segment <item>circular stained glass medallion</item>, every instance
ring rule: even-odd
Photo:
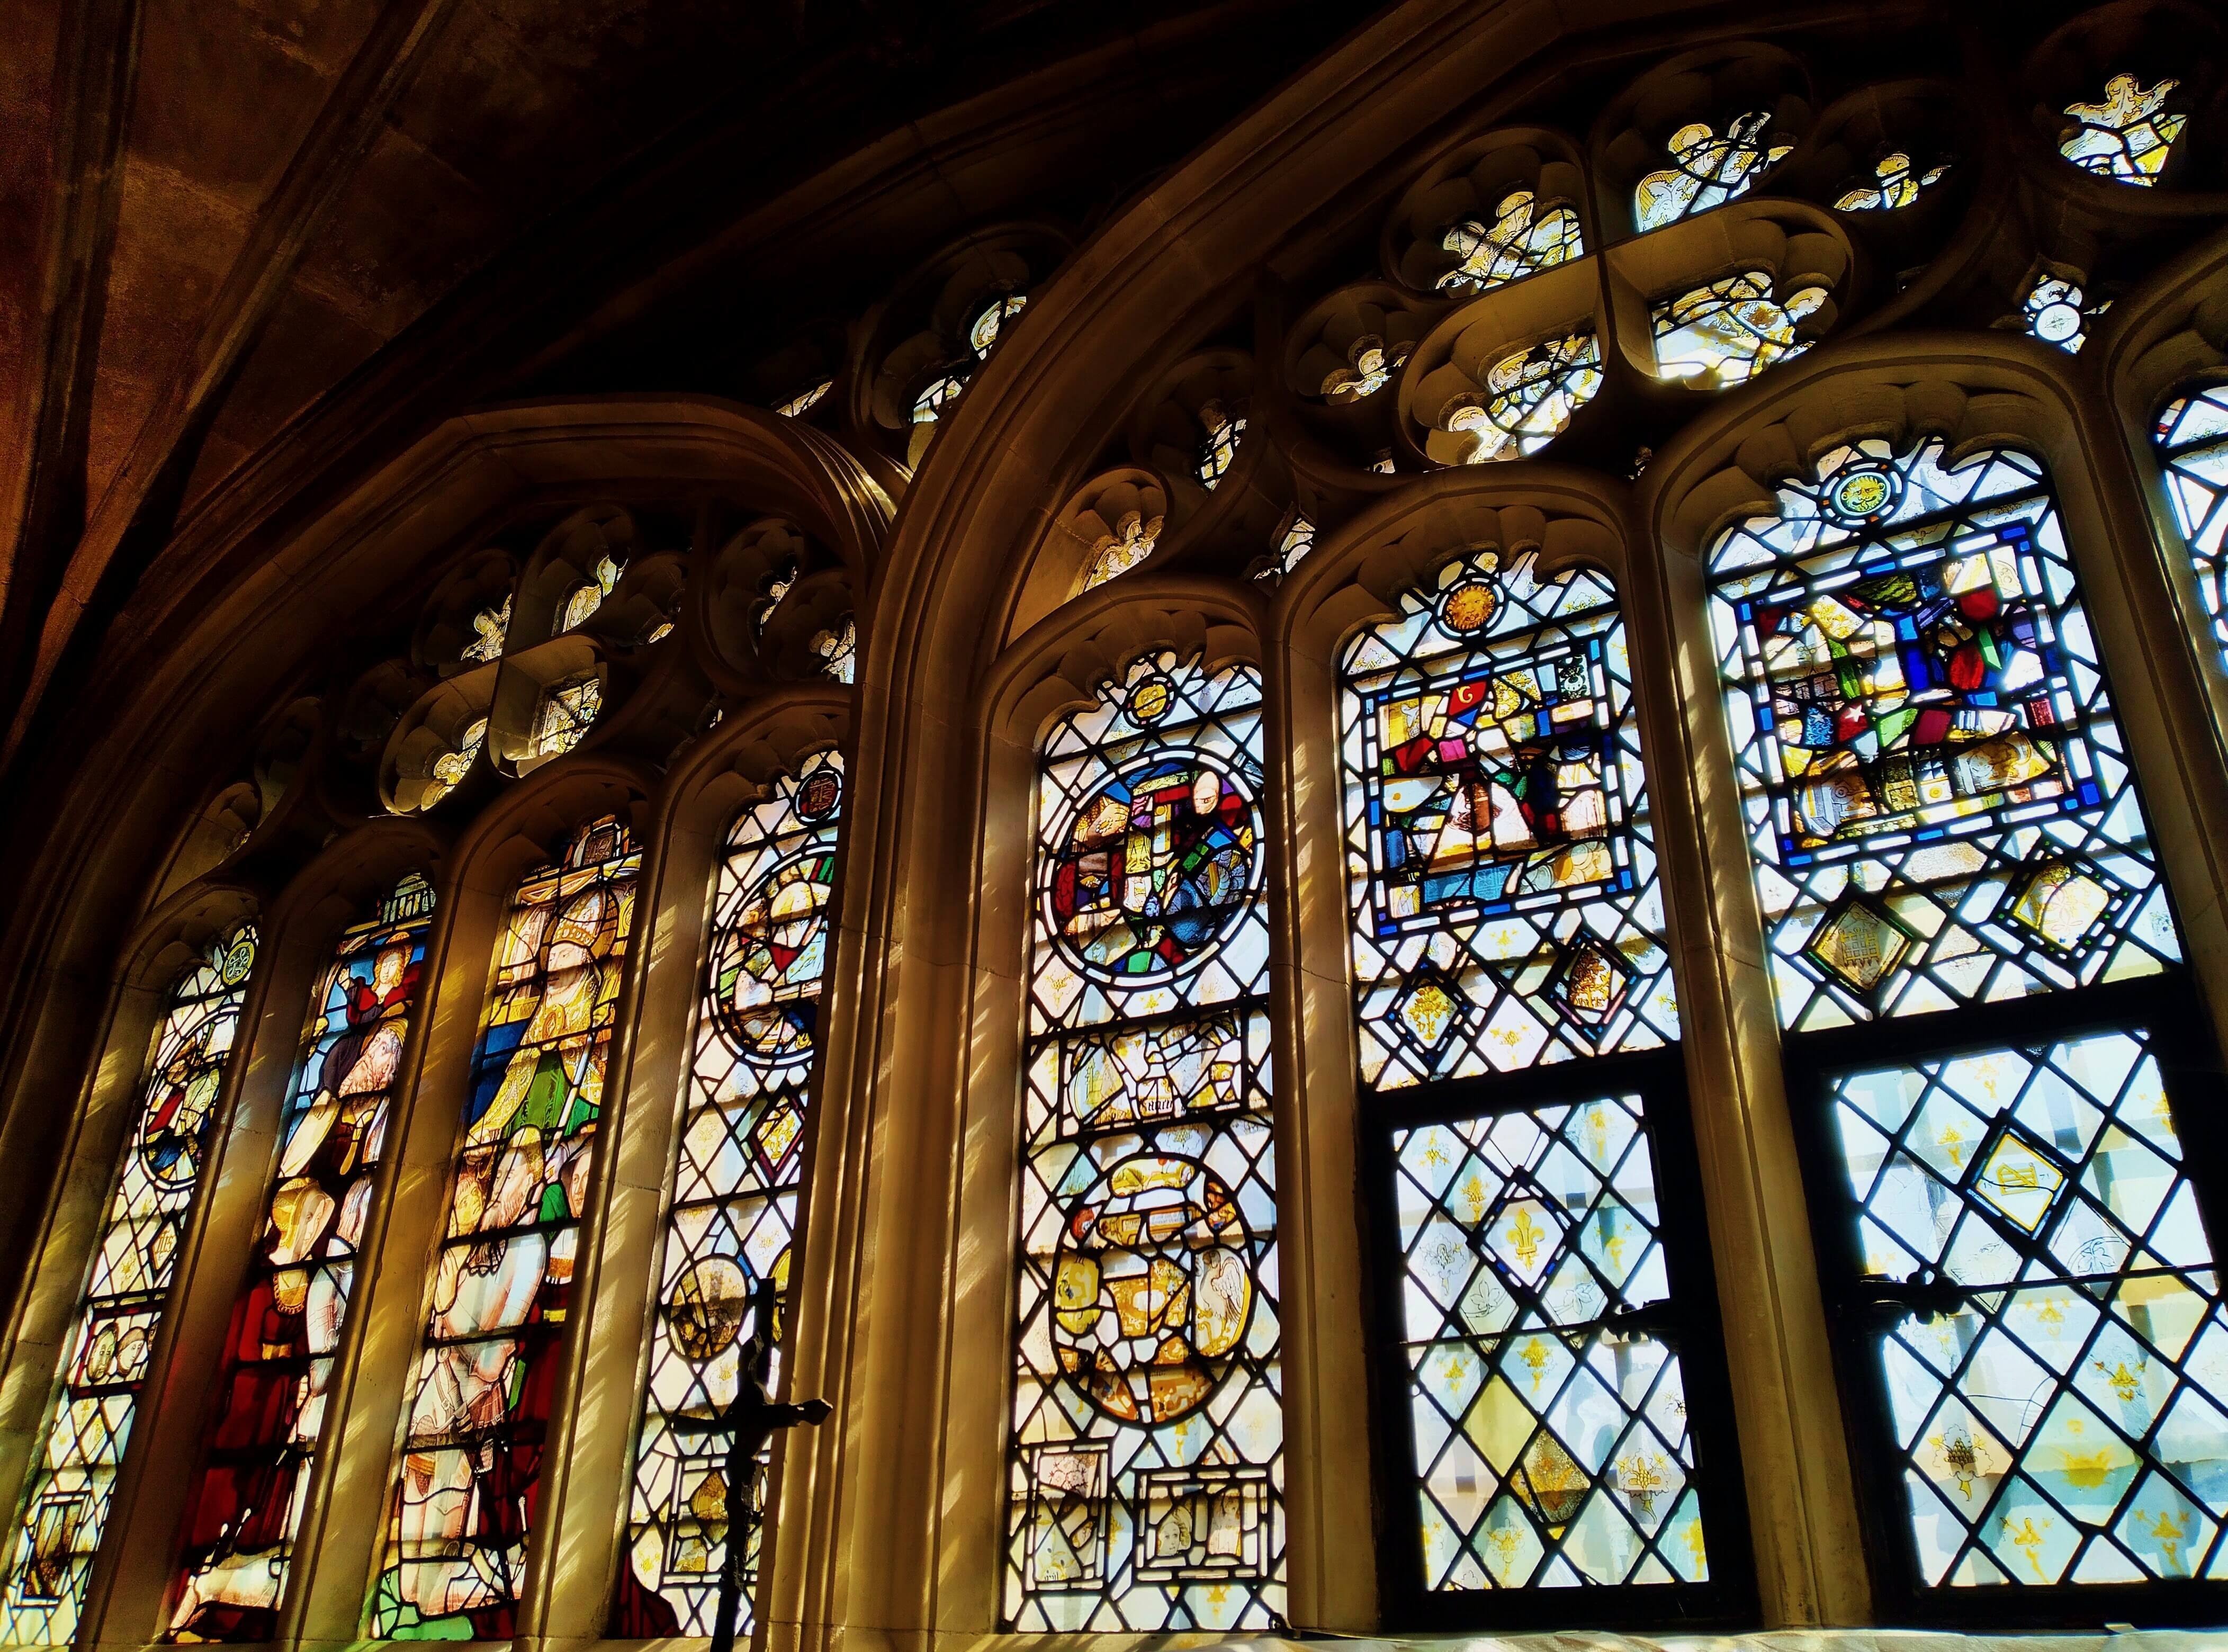
[[[1259,814],[1251,788],[1213,756],[1194,752],[1156,753],[1118,772],[1086,795],[1055,834],[1055,848],[1047,858],[1046,919],[1061,951],[1085,976],[1112,985],[1131,989],[1162,983],[1200,965],[1243,919],[1260,877]]]
[[[1131,721],[1140,727],[1148,727],[1157,723],[1167,715],[1175,702],[1175,690],[1167,676],[1156,672],[1139,678],[1130,688],[1124,701],[1124,711]]]
[[[1500,605],[1500,595],[1494,581],[1472,575],[1460,580],[1446,591],[1440,602],[1440,618],[1447,630],[1461,636],[1481,631],[1489,624]]]
[[[809,1060],[812,1051],[819,984],[824,969],[828,906],[832,891],[835,854],[824,844],[778,863],[752,884],[720,927],[714,951],[712,984],[721,1034],[739,1055],[762,1066],[790,1067]]]
[[[1902,494],[1902,478],[1893,471],[1878,464],[1867,464],[1842,471],[1828,481],[1825,491],[1826,504],[1832,514],[1845,522],[1854,524],[1876,521],[1891,512]]]
[[[2077,336],[2082,330],[2084,318],[2079,309],[2071,303],[2061,300],[2044,305],[2033,314],[2032,326],[2034,336],[2048,343],[2062,344]]]
[[[810,821],[819,821],[829,817],[836,811],[842,801],[842,775],[832,765],[823,765],[804,778],[798,789],[796,807],[799,816]]]
[[[1251,1239],[1232,1190],[1201,1162],[1181,1156],[1143,1153],[1120,1161],[1067,1208],[1053,1272],[1052,1339],[1062,1371],[1095,1408],[1117,1419],[1148,1427],[1171,1422],[1204,1405],[1247,1330],[1257,1292]]]
[[[666,1299],[665,1309],[674,1343],[686,1358],[698,1362],[715,1358],[737,1341],[750,1314],[749,1278],[742,1266],[731,1257],[713,1256],[694,1262],[677,1277]]]

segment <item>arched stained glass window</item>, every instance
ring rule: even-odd
[[[1697,1603],[1715,1584],[1689,1395],[1694,1361],[1716,1380],[1707,1265],[1687,1237],[1676,1267],[1657,1195],[1663,1111],[1678,1117],[1676,1058],[1635,1066],[1636,1055],[1674,1045],[1680,1028],[1623,623],[1610,581],[1584,567],[1541,579],[1535,554],[1477,550],[1455,560],[1349,646],[1343,663],[1342,752],[1360,1075],[1396,1250],[1383,1314],[1406,1400],[1388,1427],[1392,1453],[1412,1463],[1413,1574],[1385,1580],[1396,1595],[1420,1590],[1436,1622],[1459,1596],[1544,1591],[1501,1612],[1552,1613],[1546,1592],[1583,1584],[1684,1588]],[[1623,1058],[1611,1080],[1591,1065],[1603,1055]]]
[[[1284,1610],[1283,1438],[1274,1157],[1271,1142],[1260,687],[1250,667],[1212,672],[1166,654],[1137,662],[1046,739],[1038,794],[1037,906],[1030,975],[1015,1381],[1003,1619],[1013,1630],[1137,1631],[1278,1628]]]
[[[43,1427],[44,1448],[26,1495],[1,1603],[6,1639],[18,1643],[61,1645],[74,1638],[96,1553],[178,1265],[181,1239],[191,1213],[258,944],[254,925],[243,923],[211,945],[171,986],[152,1040],[139,1087],[137,1117],[109,1198],[88,1283],[74,1317]]]
[[[2176,399],[2160,413],[2155,434],[2169,497],[2196,572],[2199,587],[2218,643],[2228,649],[2228,605],[2224,605],[2224,560],[2228,554],[2228,386],[2214,386]]]
[[[272,1639],[311,1473],[323,1439],[327,1389],[355,1278],[356,1261],[390,1125],[390,1107],[414,1004],[434,903],[432,887],[414,871],[401,878],[370,920],[346,931],[313,996],[295,1082],[280,1125],[278,1154],[246,1285],[235,1304],[216,1390],[218,1412],[187,1508],[183,1559],[168,1633],[180,1640],[258,1642]]]
[[[1821,457],[1815,480],[1792,478],[1778,490],[1779,512],[1730,528],[1713,547],[1713,613],[1781,1025],[1805,1030],[2157,972],[2180,952],[2055,504],[2039,464],[2010,450],[1988,450],[1950,469],[1939,439],[1902,455],[1869,438]]]
[[[450,1207],[435,1265],[426,1339],[411,1386],[370,1626],[382,1638],[503,1639],[512,1635],[572,1290],[579,1225],[586,1213],[609,1052],[633,919],[641,855],[626,825],[609,816],[582,827],[556,863],[529,873],[512,897],[498,944],[458,1135]]]
[[[682,1117],[628,1532],[629,1554],[611,1631],[624,1637],[710,1634],[730,1521],[725,1436],[686,1437],[672,1432],[671,1417],[718,1415],[734,1401],[755,1284],[768,1279],[787,1292],[817,1042],[819,999],[826,970],[845,772],[833,752],[811,758],[736,821],[717,875],[707,972]],[[741,1629],[747,1630],[752,1588],[745,1587]],[[745,1574],[757,1577],[756,1540]]]
[[[1540,580],[1535,557],[1481,550],[1444,568],[1434,588],[1405,596],[1402,616],[1367,630],[1347,651],[1343,729],[1348,861],[1357,921],[1353,939],[1365,1084],[1380,1091],[1676,1041],[1678,1027],[1623,623],[1608,580],[1583,568]]]

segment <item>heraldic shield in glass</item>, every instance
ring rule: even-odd
[[[188,1504],[183,1557],[167,1633],[178,1641],[259,1642],[272,1640],[325,1421],[327,1394],[390,1128],[394,1094],[419,987],[435,896],[424,877],[404,874],[369,920],[347,930],[315,989],[246,1285],[234,1307],[216,1389],[218,1411]]]
[[[1626,1094],[1395,1131],[1395,1200],[1404,1265],[1401,1293],[1425,1586],[1434,1591],[1702,1582],[1709,1574],[1681,1360],[1668,1341],[1615,1320],[1668,1297],[1656,1181],[1639,1097]]]
[[[1344,657],[1342,761],[1362,1082],[1380,1091],[1676,1042],[1679,1029],[1623,628],[1608,579],[1584,568],[1540,579],[1534,557],[1482,549],[1446,566],[1429,587],[1403,597],[1401,615],[1363,631]]]
[[[611,1632],[624,1637],[710,1634],[729,1532],[731,1489],[724,1478],[727,1437],[675,1434],[671,1418],[720,1415],[735,1400],[753,1292],[763,1279],[787,1291],[800,1194],[823,979],[829,962],[838,833],[846,777],[841,756],[831,751],[808,759],[737,819],[716,875],[707,973],[684,1093],[630,1517],[628,1564],[622,1575]],[[759,1541],[753,1527],[739,1627],[747,1630]]]
[[[382,1638],[505,1639],[512,1635],[535,1514],[602,1106],[605,1071],[634,914],[641,855],[625,824],[608,816],[579,829],[556,864],[529,873],[511,899],[498,944],[460,1124],[449,1211],[435,1265],[426,1339],[407,1396],[404,1437],[389,1504],[383,1566],[373,1587],[371,1630]]]
[[[1876,439],[1834,451],[1778,490],[1778,511],[1728,528],[1710,554],[1714,623],[1781,1025],[1800,1031],[2157,973],[2180,949],[2055,503],[2038,462],[2009,450],[1987,450],[1949,468],[1943,443],[1930,438],[1901,457]]]
[[[1021,1220],[1021,1250],[1003,1620],[1015,1630],[1259,1630],[1282,1626],[1284,1608],[1283,1439],[1269,1043],[1259,682],[1250,667],[1210,672],[1168,653],[1139,661],[1050,732],[1041,757]]]
[[[2116,1583],[2228,1577],[2228,1343],[2217,1270],[2150,1035],[2140,1028],[1849,1073],[1833,1083],[1831,1103],[1849,1194],[1859,1207],[1865,1274],[1881,1282],[1935,1277],[1946,1301],[1939,1311],[1894,1319],[1878,1341],[1920,1581],[1932,1587]]]
[[[109,1195],[88,1281],[64,1345],[66,1352],[42,1431],[43,1448],[24,1500],[0,1605],[6,1639],[20,1644],[61,1644],[73,1638],[179,1260],[180,1245],[207,1161],[212,1127],[236,1037],[247,981],[257,956],[258,932],[245,922],[213,943],[177,977],[165,997],[138,1092],[136,1116]]]

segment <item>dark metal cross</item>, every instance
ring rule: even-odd
[[[775,1317],[778,1292],[773,1280],[764,1277],[752,1291],[753,1331],[742,1350],[736,1398],[723,1412],[709,1417],[674,1416],[669,1425],[676,1434],[686,1436],[729,1435],[730,1442],[723,1469],[727,1489],[727,1538],[709,1652],[733,1652],[746,1557],[756,1515],[755,1482],[760,1455],[774,1431],[800,1425],[816,1425],[831,1414],[832,1405],[821,1398],[791,1403],[773,1403],[766,1387],[776,1342]]]

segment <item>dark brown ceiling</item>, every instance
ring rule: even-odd
[[[445,394],[412,400],[433,415],[524,384],[519,368],[562,377],[564,354],[633,324],[660,288],[656,271],[719,236],[719,221],[919,118],[1194,10],[1168,3],[1111,9],[1079,0],[21,0],[0,10],[0,374],[15,392],[0,407],[0,696],[9,766],[43,743],[50,700],[72,697],[100,634],[188,511],[332,394],[449,323],[454,337],[412,378],[441,380]],[[1213,8],[1243,28],[1209,65],[1229,91],[1167,109],[1161,160],[1172,158],[1361,16],[1364,8],[1239,1]],[[503,326],[467,324],[475,292],[500,296]],[[969,208],[957,199],[926,213],[956,225]]]

